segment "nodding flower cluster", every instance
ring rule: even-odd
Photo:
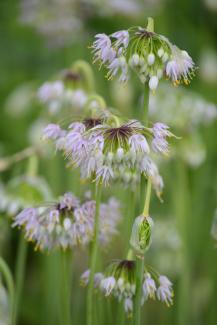
[[[136,289],[136,262],[133,260],[122,260],[120,261],[116,261],[111,263],[105,273],[96,273],[94,276],[94,285],[97,290],[103,293],[106,297],[113,296],[118,299],[119,302],[123,302],[124,308],[129,317],[132,316],[133,308],[133,300],[135,295]],[[143,278],[141,305],[150,298],[151,300],[156,298],[160,301],[164,302],[168,306],[172,305],[173,301],[173,293],[172,284],[168,278],[164,275],[160,275],[151,269],[145,267]],[[89,283],[89,276],[90,272],[87,270],[82,274],[81,279],[81,284],[85,286]]]
[[[72,89],[65,87],[64,83],[60,80],[56,80],[56,81],[44,83],[38,90],[37,95],[38,98],[41,103],[47,105],[50,114],[57,114],[63,108],[67,106],[71,108],[72,107],[75,109],[79,109],[83,108],[87,101],[87,95],[83,89]]]
[[[75,167],[79,167],[81,171],[81,177],[85,179],[90,178],[107,186],[113,180],[121,181],[127,185],[139,182],[141,173],[151,178],[157,193],[161,192],[163,186],[163,182],[156,165],[149,155],[151,151],[167,155],[169,148],[167,138],[174,136],[166,125],[161,123],[154,124],[152,128],[144,127],[141,123],[136,120],[131,120],[124,124],[116,126],[109,122],[98,119],[87,119],[82,122],[71,123],[68,130],[62,130],[59,125],[53,124],[49,124],[44,130],[43,137],[46,139],[52,139],[55,143],[57,149],[63,151],[64,155],[70,160],[69,165]]]
[[[119,74],[119,82],[126,82],[129,78],[129,74],[130,68],[135,71],[142,83],[148,82],[150,89],[154,91],[157,87],[160,79],[164,77],[169,78],[175,86],[181,83],[189,84],[194,75],[195,65],[192,59],[187,52],[180,49],[174,45],[164,36],[140,27],[135,27],[128,30],[118,31],[110,35],[102,34],[95,35],[96,39],[91,47],[94,57],[94,62],[98,61],[108,69],[107,78],[111,79]]]
[[[70,192],[66,193],[55,203],[33,208],[26,208],[16,216],[13,226],[23,227],[27,240],[35,242],[36,246],[36,249],[45,250],[50,250],[56,248],[71,248],[78,245],[85,246],[92,240],[94,232],[95,201],[91,200],[88,200],[82,203]],[[99,239],[102,245],[108,244],[112,236],[117,233],[117,225],[121,218],[120,205],[113,197],[108,202],[100,205],[100,228]]]

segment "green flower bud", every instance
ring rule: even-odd
[[[153,221],[151,217],[145,217],[142,215],[136,218],[133,225],[132,230],[130,241],[130,244],[137,254],[144,255],[145,252],[149,247],[151,243],[151,229],[153,226]]]

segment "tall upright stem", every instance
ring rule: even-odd
[[[15,272],[15,295],[13,313],[13,320],[12,324],[14,325],[18,322],[17,321],[19,314],[19,309],[22,296],[23,286],[25,274],[25,269],[27,253],[27,243],[23,235],[21,234],[20,234],[18,246],[17,258]]]
[[[137,256],[136,261],[136,291],[134,303],[134,315],[133,322],[134,320],[134,325],[140,325],[141,321],[141,304],[142,286],[144,271],[144,256]],[[145,197],[144,207],[143,212],[144,217],[147,217],[149,214],[149,208],[151,196],[151,182],[150,178],[148,179],[146,187],[146,193],[144,196],[145,190],[145,178],[143,175],[141,178],[141,184],[140,191],[141,199]],[[144,89],[144,103],[143,118],[143,122],[145,126],[148,126],[148,119],[149,97],[149,88],[147,83],[146,82]]]
[[[136,291],[134,305],[134,325],[140,325],[141,321],[141,302],[142,290],[142,286],[144,271],[144,256],[137,256],[136,263]],[[149,210],[151,195],[151,181],[149,177],[147,184],[145,200],[143,214],[146,218],[149,214]]]
[[[0,257],[0,273],[2,273],[9,293],[10,301],[10,325],[14,325],[13,319],[13,315],[14,297],[14,284],[12,275],[8,266],[2,257]]]
[[[22,296],[23,285],[25,276],[25,269],[27,254],[27,243],[22,234],[20,234],[18,246],[18,250],[17,255],[15,271],[15,293],[13,311],[13,320],[12,324],[16,324],[19,314],[19,308]],[[38,164],[38,159],[36,155],[32,155],[29,159],[27,169],[27,173],[25,173],[29,176],[34,176],[37,174]]]
[[[93,317],[94,313],[93,306],[93,300],[94,280],[94,274],[96,269],[97,255],[98,247],[99,219],[99,214],[101,195],[101,185],[96,184],[95,191],[95,199],[96,203],[95,214],[94,229],[94,233],[93,240],[91,245],[90,262],[90,269],[89,282],[87,296],[87,325],[92,325],[94,324]]]
[[[65,325],[71,325],[71,307],[70,309],[71,301],[71,275],[70,277],[71,269],[70,271],[71,263],[71,256],[70,252],[63,251],[61,255],[62,261],[62,323]]]
[[[181,251],[181,267],[182,271],[180,277],[178,291],[178,297],[177,306],[178,310],[177,315],[177,321],[176,321],[178,325],[191,324],[190,310],[189,308],[191,299],[191,295],[188,289],[190,284],[191,278],[191,263],[189,247],[189,234],[188,232],[189,226],[188,222],[191,208],[190,203],[190,199],[191,195],[189,186],[188,181],[188,177],[186,167],[183,161],[178,161],[176,164],[176,177],[178,185],[177,189],[174,193],[175,213],[177,220],[177,224],[178,228],[181,238],[182,242]]]

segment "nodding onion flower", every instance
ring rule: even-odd
[[[46,82],[40,86],[37,93],[37,97],[41,103],[47,106],[49,113],[54,115],[67,108],[71,110],[71,108],[80,110],[84,107],[87,101],[88,97],[87,93],[82,89],[76,88],[78,89],[71,89],[66,86],[62,80],[58,80],[51,82]]]
[[[39,207],[26,208],[16,216],[13,226],[23,227],[26,239],[35,243],[36,249],[45,250],[50,250],[56,248],[71,248],[78,245],[84,246],[90,243],[93,237],[94,231],[95,201],[91,200],[88,200],[82,203],[71,192],[67,192],[55,203],[49,204],[45,204]],[[117,233],[117,226],[121,218],[119,202],[112,198],[108,202],[100,205],[100,226],[99,239],[102,245],[106,245],[110,242],[113,235]]]
[[[157,87],[160,79],[164,77],[169,78],[173,83],[175,85],[182,83],[188,84],[194,75],[195,65],[192,59],[185,50],[183,51],[173,44],[165,37],[149,30],[141,27],[134,27],[127,30],[118,31],[110,35],[102,34],[95,35],[95,39],[96,39],[91,47],[94,58],[94,62],[99,61],[101,67],[103,65],[108,69],[107,78],[110,79],[119,75],[119,82],[125,82],[129,79],[130,69],[135,71],[142,83],[148,82],[150,89],[154,91]]]
[[[163,182],[156,165],[150,156],[151,151],[167,155],[169,150],[167,138],[174,136],[169,130],[169,127],[161,123],[154,124],[152,128],[144,127],[141,123],[136,120],[131,120],[126,123],[119,125],[115,125],[108,120],[96,119],[87,119],[82,122],[71,123],[67,131],[60,128],[53,124],[48,125],[44,130],[44,138],[49,138],[55,142],[57,150],[61,150],[68,159],[70,167],[79,167],[81,171],[81,178],[86,179],[91,178],[95,181],[106,185],[110,184],[112,180],[116,181],[120,181],[126,185],[133,185],[139,182],[141,173],[151,178],[154,187],[158,195],[162,192]]]
[[[133,302],[136,291],[136,261],[132,260],[116,260],[111,263],[106,270],[104,274],[102,273],[96,273],[94,276],[94,286],[96,290],[102,292],[105,297],[113,296],[120,302],[122,302],[126,313],[130,317],[132,316],[133,308]],[[142,304],[149,299],[157,299],[163,302],[168,306],[172,305],[173,301],[173,293],[172,284],[168,278],[164,275],[160,275],[150,267],[145,267],[143,278],[142,291],[141,304]],[[83,286],[87,286],[89,281],[89,269],[81,275],[81,283]]]

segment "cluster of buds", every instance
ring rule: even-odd
[[[110,35],[102,34],[98,34],[94,37],[96,38],[92,46],[94,58],[94,62],[98,61],[108,69],[107,78],[111,79],[119,74],[119,82],[126,82],[129,78],[130,68],[135,71],[142,83],[148,83],[150,89],[154,91],[157,87],[160,79],[164,77],[170,79],[173,83],[175,85],[182,83],[188,84],[194,75],[195,66],[193,61],[186,51],[180,49],[169,41],[166,37],[154,32],[151,21],[146,28],[136,27],[131,28],[128,30],[120,30]]]
[[[45,250],[50,250],[54,248],[71,248],[78,245],[83,246],[89,244],[93,237],[94,231],[95,201],[91,200],[88,200],[82,203],[70,192],[66,193],[55,203],[33,208],[26,208],[16,216],[13,226],[23,227],[25,235],[28,241],[32,241],[36,244],[36,249]],[[101,244],[107,244],[111,239],[112,235],[117,234],[117,225],[121,218],[119,203],[114,199],[110,199],[108,203],[105,203],[100,206],[100,230],[99,237]]]
[[[97,290],[101,292],[107,297],[112,296],[116,298],[119,302],[123,302],[123,304],[125,311],[129,317],[132,316],[133,308],[133,301],[135,296],[136,290],[136,262],[133,260],[119,260],[111,263],[104,274],[102,273],[96,273],[94,276],[94,286]],[[172,284],[168,278],[163,275],[159,275],[151,268],[146,267],[143,276],[141,306],[147,300],[156,298],[160,301],[164,302],[169,307],[173,302],[173,293]],[[85,286],[88,284],[90,272],[87,270],[82,274],[81,279],[81,284]]]
[[[50,124],[45,128],[43,137],[54,141],[57,149],[63,151],[64,155],[69,159],[69,165],[75,167],[79,167],[81,171],[81,177],[85,179],[90,178],[107,186],[113,180],[123,181],[123,183],[130,185],[139,181],[142,174],[150,178],[157,193],[160,194],[163,186],[163,182],[156,165],[150,155],[151,152],[167,155],[169,148],[167,138],[175,136],[169,130],[168,126],[161,123],[154,124],[152,128],[144,127],[141,123],[136,120],[131,120],[126,123],[116,126],[108,120],[96,119],[87,119],[82,122],[76,122],[69,125],[69,130],[62,130],[58,124]]]

